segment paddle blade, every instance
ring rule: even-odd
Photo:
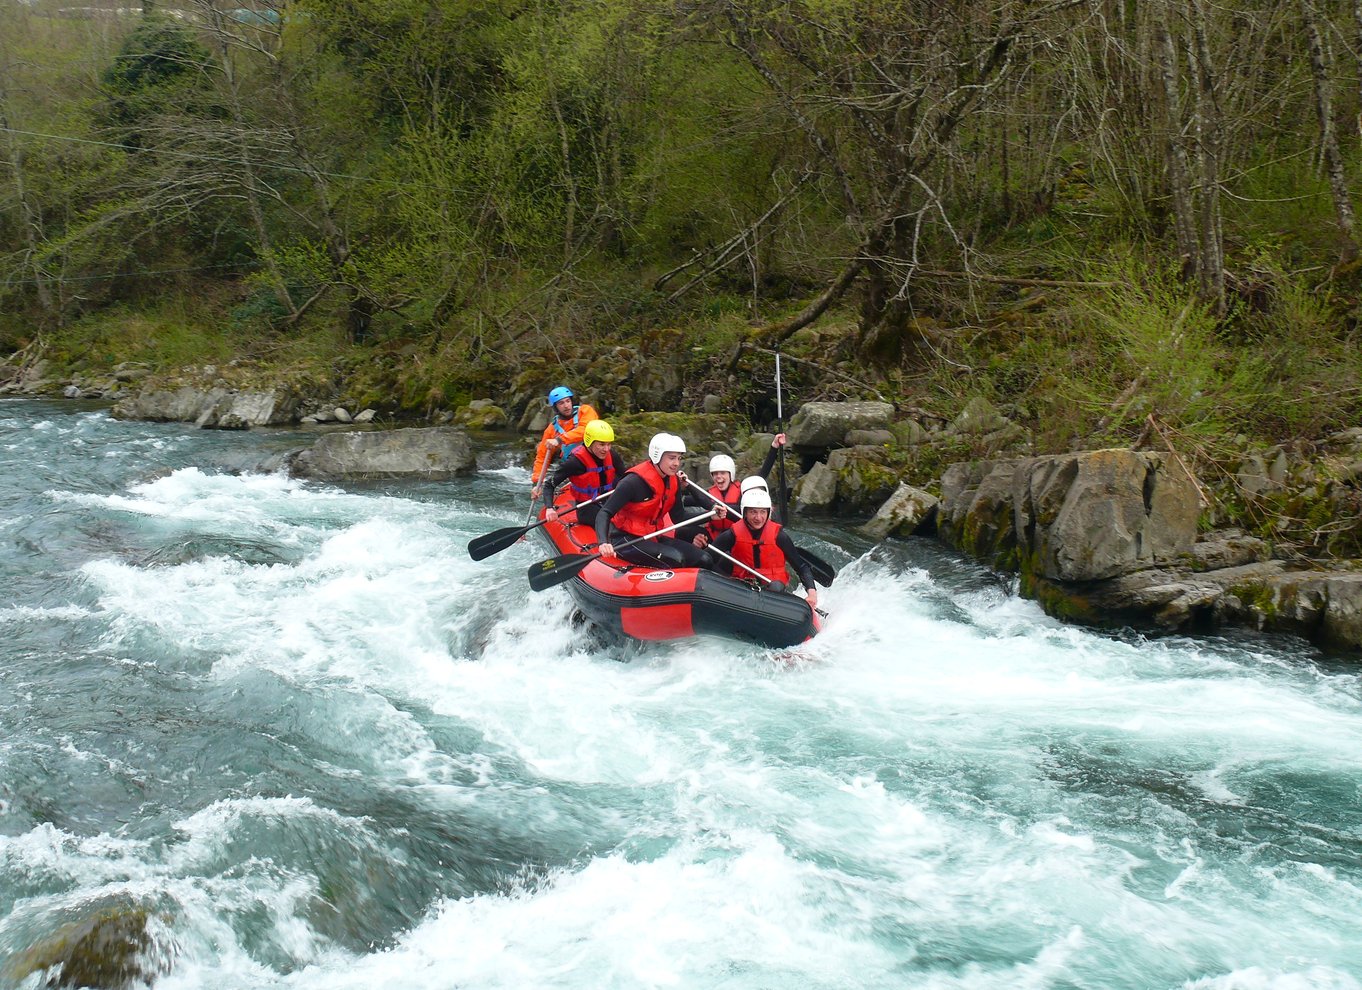
[[[599,558],[599,554],[586,555],[564,554],[540,561],[530,566],[527,572],[527,577],[532,590],[541,591],[555,586],[568,580],[585,568],[587,564]]]
[[[497,553],[517,543],[532,527],[507,527],[472,539],[467,546],[468,553],[474,561],[479,561]]]
[[[797,546],[796,550],[810,566],[816,582],[825,586],[831,586],[836,576],[836,571],[830,564],[814,553],[806,548]]]

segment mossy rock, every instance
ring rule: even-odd
[[[32,947],[11,957],[2,971],[6,981],[20,982],[34,973],[47,972],[44,988],[94,988],[114,990],[149,984],[154,978],[169,971],[168,954],[158,953],[148,928],[154,917],[142,907],[116,906],[106,908],[93,915],[64,925]]]

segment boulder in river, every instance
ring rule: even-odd
[[[388,478],[418,478],[442,481],[476,471],[476,460],[471,440],[462,430],[451,427],[434,427],[376,431],[358,431],[331,433],[321,437],[312,448],[297,453],[289,459],[289,471],[294,477],[331,481]]]

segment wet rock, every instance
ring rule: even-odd
[[[906,484],[900,484],[893,494],[882,504],[874,516],[859,528],[861,532],[872,539],[881,540],[889,536],[907,537],[929,526],[939,501],[934,495]]]
[[[1052,456],[955,464],[944,473],[938,527],[944,540],[995,566],[1021,571],[1027,576],[1077,582],[1107,578],[1170,561],[1195,543],[1199,500],[1194,482],[1179,466],[1154,453],[1118,449]]]
[[[812,402],[804,404],[791,420],[787,432],[790,442],[793,446],[812,450],[825,449],[842,445],[851,430],[877,430],[888,429],[893,413],[893,406],[888,403],[868,401],[851,402]]]
[[[795,511],[802,514],[831,511],[837,495],[837,472],[825,463],[819,462],[814,465],[795,488],[796,502]]]
[[[477,468],[472,442],[462,430],[450,427],[434,427],[421,429],[339,432],[321,437],[313,447],[287,458],[289,472],[295,477],[331,481],[385,478],[418,478],[442,480],[473,473]]]
[[[875,430],[853,429],[846,434],[844,441],[848,446],[886,446],[894,444],[896,440],[894,433],[886,429]]]
[[[157,942],[151,933],[156,920],[144,908],[127,906],[107,907],[88,917],[64,925],[31,947],[13,955],[0,971],[7,984],[17,984],[36,973],[46,973],[45,988],[94,988],[112,990],[147,986],[157,977],[169,971],[174,950]]]
[[[238,422],[250,426],[282,425],[293,422],[300,404],[300,396],[288,390],[238,391],[222,387],[206,388],[184,386],[176,389],[150,389],[122,399],[113,408],[112,415],[119,419],[167,422],[192,422],[204,428],[217,428],[225,418],[229,428],[239,428]]]

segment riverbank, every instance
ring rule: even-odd
[[[1099,627],[1130,626],[1156,632],[1205,631],[1235,626],[1292,634],[1353,656],[1362,651],[1362,563],[1336,554],[1308,555],[1232,524],[1219,499],[1226,488],[1198,477],[1193,459],[1166,442],[1161,451],[1037,454],[1028,431],[976,395],[948,422],[885,402],[811,402],[792,406],[789,456],[783,466],[795,514],[833,519],[875,538],[934,537],[1001,572],[1018,576],[1020,590],[1056,617]],[[129,419],[188,422],[213,429],[377,419],[374,409],[350,413],[326,392],[305,393],[294,382],[267,387],[255,377],[259,369],[190,369],[168,378],[116,369],[105,383],[116,415]],[[1310,460],[1279,449],[1247,456],[1229,482],[1232,495],[1251,485],[1260,497],[1324,505],[1335,539],[1347,532],[1333,506],[1347,507],[1355,492],[1351,479],[1362,476],[1362,429],[1310,446]],[[692,446],[691,473],[701,479],[710,452],[734,455],[741,474],[756,471],[771,437],[733,414],[612,412],[609,400],[586,391],[613,419],[625,458],[641,458],[646,436],[660,429],[686,436]],[[482,398],[431,415],[434,422],[521,437],[526,459],[548,411],[536,394],[502,399]],[[322,474],[331,478],[383,476],[387,468],[364,465],[362,455]],[[85,398],[88,378],[61,386],[64,395]],[[41,380],[9,387],[51,391],[59,383]],[[1284,515],[1268,525],[1279,534],[1289,525]],[[379,419],[377,429],[411,426]]]

